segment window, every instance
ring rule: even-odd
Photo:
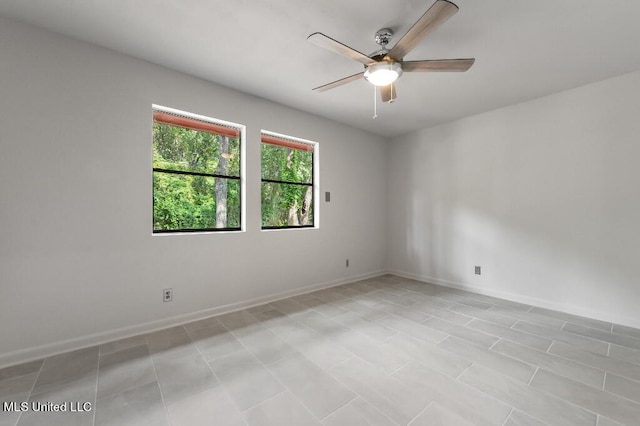
[[[287,137],[266,132],[262,132],[261,139],[261,162],[262,184],[261,198],[262,214],[262,229],[269,229],[314,227],[314,152],[317,144],[295,138]]]
[[[153,112],[153,233],[241,230],[241,127],[205,117],[154,105]]]

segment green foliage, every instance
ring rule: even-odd
[[[262,182],[262,227],[277,227],[297,225],[313,224],[313,216],[311,187],[300,183],[312,183],[313,175],[313,157],[311,152],[265,144],[262,144],[261,149],[262,179],[276,180],[281,182]]]
[[[240,180],[234,178],[240,176],[240,142],[238,138],[232,138],[160,123],[153,123],[153,221],[154,231],[173,230],[231,228],[240,228]],[[313,224],[313,197],[311,184],[313,180],[313,157],[312,152],[265,144],[261,144],[261,160],[262,178],[276,182],[262,182],[262,227],[277,227]],[[194,175],[171,172],[199,173]],[[203,176],[198,174],[217,175],[213,176]]]
[[[228,158],[228,170],[225,174],[229,176],[240,176],[240,142],[238,138],[229,138],[229,148],[227,153],[220,152],[221,136],[201,131],[197,131],[160,123],[153,123],[153,144],[154,150],[153,167],[171,170],[207,173],[215,174],[221,158]]]
[[[160,171],[153,171],[153,215],[154,230],[210,229],[222,226],[228,228],[236,228],[240,226],[240,184],[238,179],[169,173]],[[153,131],[153,167],[168,170],[193,172],[231,176],[239,176],[240,166],[240,144],[238,138],[229,138],[228,149],[223,152],[222,136],[154,122]],[[225,213],[220,218],[217,212],[219,206]],[[221,189],[216,194],[216,180]]]

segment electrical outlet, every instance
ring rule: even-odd
[[[346,259],[345,266],[348,267],[349,267],[349,259]]]
[[[173,292],[172,288],[168,288],[163,290],[163,300],[164,302],[168,302],[172,301],[173,296]]]
[[[481,275],[481,266],[475,266],[475,274],[477,275]]]

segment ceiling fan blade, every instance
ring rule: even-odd
[[[339,86],[340,86],[364,77],[364,71],[359,73],[355,74],[327,84],[315,88],[312,90],[319,92],[323,92]]]
[[[383,102],[387,103],[391,103],[394,102],[397,96],[396,88],[394,83],[388,84],[390,85],[380,87],[381,98]]]
[[[389,52],[388,56],[397,60],[401,59],[421,41],[426,36],[437,28],[459,10],[455,4],[445,0],[437,0],[413,26],[408,31]]]
[[[440,72],[444,71],[449,72],[462,72],[466,71],[474,64],[475,58],[470,58],[466,59],[453,59],[433,60],[411,61],[405,61],[401,63],[404,72]]]
[[[376,61],[360,52],[319,32],[317,32],[310,35],[307,40],[319,46],[339,54],[346,57],[360,62],[365,65],[368,65]]]

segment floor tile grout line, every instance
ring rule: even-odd
[[[185,331],[203,359],[209,369],[218,382],[233,405],[237,410],[244,423],[247,424],[247,423],[244,413],[249,410],[256,407],[262,403],[275,397],[289,390],[283,385],[283,390],[272,396],[249,407],[244,410],[241,410],[227,388],[227,386],[215,372],[210,363],[216,359],[209,361],[207,358],[202,352],[199,346],[193,340],[185,326]],[[223,322],[218,320],[221,327],[239,343],[247,354],[254,358],[255,361],[260,364],[266,369],[267,368],[246,346]],[[247,313],[260,322],[262,322],[247,310]],[[270,371],[266,370],[277,382],[277,378],[272,375]],[[239,312],[246,311],[246,309],[242,309],[234,312]]]
[[[454,380],[459,381],[460,377],[461,377],[471,368],[476,365],[476,362],[470,360],[471,364],[465,368],[456,376]]]
[[[428,408],[434,404],[434,401],[430,401],[427,405],[414,416],[407,424],[407,426],[411,426],[413,422],[423,414]]]
[[[95,391],[95,395],[93,404],[92,415],[92,422],[91,424],[95,426],[96,416],[98,401],[98,386],[100,378],[100,364],[101,358],[100,349],[98,345],[98,357],[96,370]]]
[[[151,350],[149,350],[149,356],[151,360],[152,365],[157,386],[160,393],[161,398],[166,418],[169,424],[172,425],[173,423],[168,410],[168,406],[165,399],[163,390],[160,381],[157,371],[156,364],[153,354],[151,354]],[[149,348],[149,342],[147,337],[145,335],[145,342]],[[185,331],[185,333],[187,329],[182,326]],[[187,335],[191,341],[191,337],[187,334]]]
[[[515,409],[516,408],[512,406],[510,411],[509,413],[502,424],[502,426],[505,426],[507,422],[511,416],[513,412]]]
[[[42,364],[41,364],[33,383],[30,389],[26,398],[27,402],[31,399],[34,390],[40,376],[43,370],[47,360],[51,358],[52,357],[47,357],[42,360]],[[22,410],[18,416],[16,420],[15,425],[18,425],[23,414]]]
[[[377,409],[376,405],[371,401],[364,396],[359,393],[354,389],[338,377],[333,374],[332,375],[330,371],[326,371],[329,375],[343,386],[355,394],[356,398],[352,399],[349,403],[353,402],[355,399],[360,398],[364,401],[369,404],[373,407],[380,413],[388,419],[395,424],[399,424],[395,420],[391,419],[387,414],[381,410]],[[334,369],[341,365],[351,361],[351,359],[347,359],[333,367]],[[382,397],[385,398],[384,396],[374,389],[373,392]],[[387,375],[391,378],[402,384],[397,378]],[[371,364],[364,360],[361,361],[365,363],[371,365]],[[330,414],[334,414],[337,410]],[[330,416],[326,416],[323,420],[328,417]],[[387,374],[382,372],[381,372],[381,374]]]
[[[536,366],[536,369],[532,375],[529,380],[526,384],[529,386],[531,386],[531,382],[532,383],[534,378],[537,374],[541,367],[540,366]]]
[[[271,376],[276,381],[283,387],[283,391],[272,397],[258,403],[241,412],[243,413],[259,405],[268,400],[276,397],[284,392],[289,392],[292,396],[295,399],[308,411],[311,416],[320,422],[324,419],[352,401],[359,396],[357,393],[347,387],[347,388],[353,392],[354,397],[321,419],[319,419],[307,405],[307,404],[298,397],[296,395],[292,389],[280,380],[277,376],[273,374],[269,366],[285,360],[282,359],[269,364],[264,363],[263,361],[259,359],[241,342],[240,342],[248,353],[254,356],[258,363],[262,365],[263,367]],[[297,353],[322,371],[330,377],[337,381],[339,381],[320,366],[308,358],[294,347]],[[276,308],[275,309],[288,317],[288,314],[281,311]],[[263,322],[250,313],[248,314],[251,315],[261,323]]]

